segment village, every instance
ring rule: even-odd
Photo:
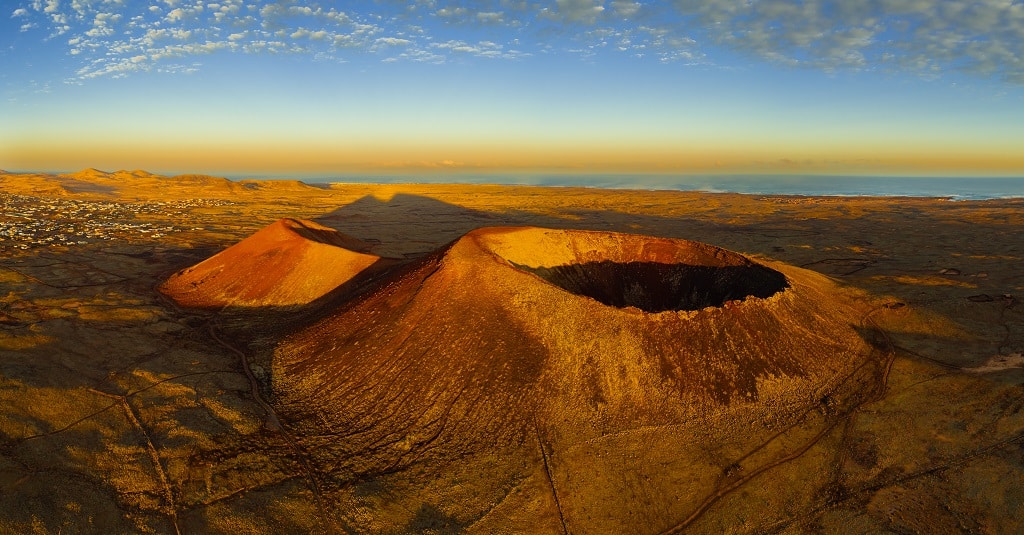
[[[231,201],[215,199],[194,199],[148,202],[91,201],[74,199],[48,198],[0,193],[0,248],[26,250],[41,247],[79,246],[102,241],[160,238],[172,233],[197,229],[179,224],[192,209],[232,205]]]

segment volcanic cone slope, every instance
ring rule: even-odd
[[[321,467],[341,481],[387,478],[408,492],[391,491],[388,498],[414,511],[424,500],[451,504],[445,514],[485,531],[516,526],[531,532],[548,530],[616,533],[667,529],[698,507],[701,493],[713,494],[715,482],[731,464],[753,470],[832,422],[821,414],[838,414],[861,402],[879,381],[881,357],[857,333],[864,311],[853,295],[819,274],[777,263],[760,263],[703,243],[614,233],[523,228],[483,228],[469,234],[282,342],[275,352],[273,381],[278,404]],[[377,502],[379,529],[413,526]],[[779,431],[799,422],[800,431],[779,442]],[[778,448],[751,455],[763,443]],[[645,494],[622,500],[623,492]]]
[[[291,219],[281,219],[201,263],[174,274],[158,289],[181,305],[196,308],[291,306],[308,304],[336,289],[376,263],[381,258],[358,251],[369,250],[367,244],[311,221]]]

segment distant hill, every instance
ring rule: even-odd
[[[104,180],[112,178],[112,173],[107,172],[92,168],[88,168],[77,172],[65,174],[59,176],[81,180]]]
[[[12,174],[0,171],[4,178],[4,192],[21,194],[103,199],[122,198],[151,199],[205,197],[226,199],[236,195],[272,195],[315,191],[320,189],[297,180],[246,180],[235,181],[222,177],[199,174],[187,174],[168,176],[153,173],[143,170],[121,170],[110,172],[88,167],[78,172],[59,174],[33,173]]]
[[[184,174],[167,177],[159,177],[163,180],[185,185],[210,186],[227,186],[234,182],[226,178],[207,175],[195,174]]]
[[[255,180],[247,179],[237,182],[245,187],[250,188],[283,191],[303,191],[320,189],[298,180]]]
[[[371,248],[365,243],[313,222],[293,219],[282,219],[264,228],[247,238],[203,262],[175,274],[158,289],[183,306],[199,308],[248,307],[276,307],[306,305],[352,281],[382,259],[366,252]]]

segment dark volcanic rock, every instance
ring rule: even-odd
[[[753,297],[766,298],[788,286],[784,276],[778,272],[757,264],[744,265],[700,266],[651,262],[620,262],[603,261],[534,268],[527,266],[516,266],[532,273],[572,293],[590,297],[604,304],[617,307],[634,307],[649,312],[696,310],[723,305],[729,301]]]

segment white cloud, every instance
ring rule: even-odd
[[[85,32],[84,36],[85,35],[89,37],[103,37],[112,35],[115,32],[111,28],[104,26],[96,26]]]
[[[615,15],[627,18],[634,16],[640,10],[641,6],[638,2],[627,0],[615,0],[610,3]]]
[[[1017,0],[674,0],[670,3],[641,0],[558,0],[538,4],[521,0],[418,0],[412,4],[386,1],[351,5],[350,11],[341,11],[324,1],[272,0],[152,0],[147,3],[123,0],[25,0],[11,14],[22,31],[45,26],[52,36],[68,33],[66,52],[90,73],[125,74],[132,72],[127,65],[181,72],[196,68],[188,59],[190,54],[208,54],[208,42],[239,53],[301,53],[322,61],[342,61],[355,54],[379,55],[381,60],[441,62],[454,57],[514,59],[528,54],[571,51],[582,56],[608,54],[690,64],[713,61],[716,51],[726,48],[760,61],[827,70],[847,69],[916,71],[929,76],[953,70],[1024,84],[1024,2]]]
[[[497,2],[492,0],[475,2],[468,6],[461,5],[453,6],[445,6],[435,10],[432,15],[443,20],[446,24],[458,26],[493,25],[504,25],[510,28],[519,27],[523,21],[518,16],[507,17],[507,12],[513,2],[505,1]],[[521,13],[525,18],[530,13]]]
[[[480,12],[476,14],[477,21],[486,24],[504,24],[504,14],[500,12]]]
[[[943,0],[865,0],[854,2],[831,0],[807,0],[797,3],[786,0],[763,0],[756,2],[729,0],[677,0],[675,4],[683,16],[691,18],[702,34],[713,41],[775,62],[833,70],[839,68],[910,70],[931,73],[954,69],[1012,80],[1024,74],[1024,67],[1019,58],[1024,57],[1024,4],[1007,0]]]
[[[352,20],[346,13],[337,11],[333,9],[322,15],[325,19],[330,20],[338,24],[348,24],[352,22]]]
[[[577,22],[585,24],[594,24],[597,18],[604,11],[603,2],[599,0],[556,0],[557,10],[558,15],[570,22]]]
[[[445,42],[439,42],[431,43],[430,47],[436,50],[442,50],[456,53],[464,55],[468,55],[485,58],[495,58],[514,59],[529,55],[516,50],[505,50],[504,46],[498,43],[491,41],[480,41],[474,44],[459,40],[450,40]]]
[[[375,43],[390,46],[409,46],[413,42],[407,39],[389,37],[385,37],[383,38],[379,38],[375,40]]]
[[[260,9],[260,16],[265,19],[277,16],[284,13],[283,7],[278,4],[268,4]]]
[[[186,15],[186,11],[181,8],[176,8],[171,11],[166,15],[165,19],[169,22],[173,23],[182,20]]]
[[[443,18],[452,19],[464,19],[469,14],[469,10],[463,7],[447,8],[447,7],[441,9],[436,12],[436,15]]]
[[[98,23],[117,23],[122,18],[122,14],[110,13],[97,13],[95,16],[95,21]]]
[[[149,29],[143,37],[144,41],[150,46],[154,45],[156,41],[167,37],[170,33],[168,29],[164,28],[158,29]]]

